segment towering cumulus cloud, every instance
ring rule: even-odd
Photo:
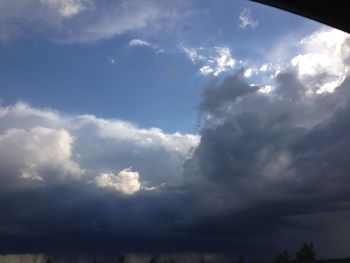
[[[317,65],[317,61],[303,60],[307,54],[302,54],[293,59],[292,67],[277,75],[272,90],[267,93],[260,90],[258,86],[248,85],[241,71],[220,82],[214,82],[205,89],[199,109],[202,123],[200,143],[191,159],[187,160],[184,166],[185,181],[193,188],[192,196],[197,217],[193,225],[188,231],[216,236],[229,235],[240,240],[239,243],[248,241],[253,243],[263,239],[265,244],[279,240],[279,244],[312,238],[326,251],[327,238],[331,235],[329,231],[339,234],[339,239],[346,240],[341,232],[345,222],[349,220],[350,202],[350,182],[348,157],[350,153],[350,103],[350,79],[348,73],[344,73],[349,67],[349,53],[344,52],[349,48],[349,39],[345,37],[335,43],[342,49],[333,51],[344,54],[326,62],[330,69]],[[337,72],[328,72],[333,69],[333,64],[342,71],[342,78],[335,87],[326,91],[322,88],[327,80],[339,79]],[[308,62],[311,68],[319,68],[309,73],[301,69]],[[307,41],[321,36],[327,32],[322,31],[314,34]],[[325,54],[316,54],[317,50],[313,50],[313,56],[325,56]],[[333,224],[337,220],[340,225],[335,228]],[[310,92],[311,82],[316,87]],[[318,90],[317,85],[321,85],[322,93]],[[328,31],[328,36],[337,33]],[[319,46],[323,43],[315,40]],[[305,74],[310,74],[306,79]]]

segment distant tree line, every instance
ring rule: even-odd
[[[292,258],[289,254],[287,250],[282,251],[284,252],[279,252],[275,257],[274,263],[285,263],[304,262],[310,262],[315,260],[316,258],[316,252],[314,248],[314,246],[312,242],[308,243],[304,243],[301,248],[297,251],[294,258]]]
[[[275,255],[274,263],[305,263],[314,261],[316,258],[316,252],[314,246],[312,242],[308,243],[304,243],[298,251],[296,252],[294,257],[291,257],[287,250],[280,252]],[[158,262],[153,256],[149,261],[149,263],[176,263],[176,260],[166,260]],[[114,263],[125,263],[126,258],[125,255],[119,255]],[[228,263],[246,263],[245,259],[241,255],[237,260],[232,260]],[[210,260],[207,260],[202,257],[198,263],[214,263]],[[103,261],[98,261],[95,259],[89,262],[92,263],[103,263]],[[46,263],[53,263],[50,258],[47,258]],[[258,263],[258,261],[251,260],[249,263]]]

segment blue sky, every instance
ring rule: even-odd
[[[350,151],[349,121],[350,105],[350,38],[346,33],[282,11],[247,1],[63,0],[0,0],[0,206],[3,215],[0,219],[0,239],[9,241],[0,245],[0,253],[101,252],[147,252],[151,253],[184,252],[227,253],[237,258],[240,254],[253,259],[269,260],[277,252],[287,248],[292,255],[303,242],[313,240],[320,252],[319,257],[347,257],[350,232],[350,183],[348,158]]]

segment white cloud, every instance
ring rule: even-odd
[[[129,122],[118,120],[107,120],[98,118],[93,115],[82,115],[77,118],[79,118],[79,122],[81,129],[92,125],[96,130],[98,136],[102,138],[127,142],[131,143],[139,148],[151,148],[159,146],[172,152],[184,157],[189,149],[199,143],[199,138],[197,135],[189,134],[182,134],[178,132],[171,134],[167,134],[158,128],[142,129]]]
[[[349,35],[336,29],[324,28],[315,32],[309,36],[301,40],[299,44],[300,49],[300,53],[294,56],[290,61],[291,65],[296,68],[299,78],[309,87],[309,93],[316,92],[316,93],[331,92],[343,82],[346,76],[348,76],[350,71],[349,66],[344,61],[349,54],[344,54],[344,44],[346,39],[349,39]],[[317,77],[317,83],[311,78],[322,74],[326,75],[321,79]]]
[[[59,174],[59,177],[70,175],[76,176],[82,174],[83,172],[79,165],[71,159],[72,155],[72,150],[73,138],[65,129],[54,129],[39,126],[28,129],[10,128],[0,134],[0,162],[2,168],[13,172],[18,176],[28,179],[44,181],[47,176],[52,173]]]
[[[264,72],[268,71],[270,69],[270,65],[269,65],[265,63],[266,64],[262,64],[259,69],[259,71]]]
[[[41,3],[48,6],[53,9],[57,10],[58,13],[64,17],[70,17],[75,15],[79,13],[87,8],[86,3],[87,5],[87,1],[79,0],[40,0]]]
[[[148,42],[140,39],[133,39],[129,42],[128,46],[130,47],[137,46],[150,46],[152,45]]]
[[[275,86],[274,80],[278,74],[290,70],[295,70],[298,78],[305,88],[302,92],[309,97],[327,92],[331,92],[343,82],[350,72],[350,39],[348,34],[341,31],[324,26],[322,26],[318,29],[305,37],[296,36],[291,34],[275,41],[276,43],[262,58],[252,63],[249,61],[245,61],[241,64],[248,70],[244,71],[245,76],[249,75],[249,67],[254,75],[254,81],[261,87],[260,91],[268,94],[269,87]]]
[[[206,57],[203,55],[198,53],[204,49],[202,48],[197,48],[199,49],[187,47],[182,47],[182,49],[188,57],[189,58],[191,59],[192,63],[196,64],[197,62],[201,61],[206,60]]]
[[[165,53],[165,50],[160,48],[161,49],[158,49],[154,52],[158,53],[156,54]]]
[[[157,45],[152,44],[149,42],[139,39],[133,39],[129,42],[128,46],[131,47],[141,46],[146,47],[150,47],[156,54],[165,53],[164,49],[159,48]]]
[[[217,76],[222,73],[234,68],[236,61],[233,57],[232,59],[230,48],[226,47],[215,47],[212,49],[204,49],[203,47],[197,48],[182,47],[182,50],[186,53],[187,57],[191,59],[192,63],[196,64],[200,63],[203,65],[199,69],[200,74],[205,75],[214,74],[212,75]]]
[[[142,185],[142,190],[149,191],[155,191],[160,189],[166,185],[167,184],[163,183],[161,184],[156,186],[152,186]]]
[[[239,16],[239,20],[240,22],[238,26],[238,27],[243,29],[247,27],[249,27],[254,28],[258,26],[258,21],[253,19],[251,16],[251,12],[250,9],[246,8],[243,8]]]
[[[244,77],[248,78],[252,76],[253,71],[252,68],[249,68],[245,70],[244,73]]]
[[[232,57],[231,54],[230,49],[227,47],[218,47],[214,48],[216,49],[218,56],[215,58],[216,64],[213,75],[217,76],[221,73],[228,70],[233,68],[236,62]]]
[[[88,182],[105,171],[118,171],[130,166],[134,167],[151,186],[160,184],[164,182],[172,184],[181,183],[182,164],[191,148],[197,146],[199,142],[199,136],[192,134],[182,134],[178,132],[168,134],[157,128],[143,129],[129,122],[118,120],[97,118],[93,115],[65,115],[50,109],[38,109],[21,102],[11,106],[0,106],[0,174],[7,174],[14,178],[40,180],[48,183],[67,178],[75,178],[84,182]],[[159,160],[161,160],[161,170]]]
[[[210,65],[206,65],[202,67],[199,69],[199,70],[202,75],[208,75],[214,72],[214,69],[209,66]]]
[[[121,171],[117,174],[115,174],[111,172],[102,173],[98,176],[95,179],[96,185],[101,188],[110,188],[128,195],[133,194],[141,190],[141,183],[139,179],[139,172],[135,171],[132,171],[130,167]]]
[[[258,91],[262,93],[268,94],[269,93],[273,90],[273,87],[270,85],[264,85],[263,87],[262,85]]]

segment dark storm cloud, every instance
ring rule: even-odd
[[[96,188],[74,184],[49,187],[38,189],[28,189],[16,192],[16,196],[12,193],[1,194],[1,204],[2,216],[0,220],[2,241],[1,252],[11,253],[36,252],[87,252],[110,251],[128,252],[137,251],[158,251],[167,247],[166,242],[157,246],[159,242],[176,237],[174,227],[182,221],[186,206],[181,200],[181,195],[174,193],[142,193],[129,197],[117,194],[113,191],[98,191]]]
[[[240,74],[236,74],[235,76],[230,76],[225,79],[222,83],[218,83],[218,80],[213,81],[203,92],[203,99],[199,106],[200,111],[204,111],[212,114],[216,114],[222,111],[227,104],[231,103],[243,95],[248,94],[257,90],[258,88],[253,86],[253,87],[248,84]]]
[[[201,141],[192,158],[184,163],[184,174],[186,182],[192,187],[191,198],[196,216],[193,224],[186,229],[190,232],[196,234],[251,240],[258,238],[266,239],[279,237],[280,242],[283,237],[282,232],[295,231],[293,236],[309,237],[326,230],[329,226],[323,219],[323,213],[337,213],[350,210],[350,165],[347,160],[350,153],[350,122],[348,117],[350,113],[349,96],[350,80],[346,79],[340,87],[333,93],[309,96],[305,95],[306,89],[293,72],[278,74],[275,90],[267,95],[252,90],[239,73],[224,80],[221,85],[208,88],[204,93],[200,108],[202,116],[208,114],[215,117],[208,118],[202,125]],[[305,218],[314,215],[313,223],[308,222]],[[228,86],[231,90],[231,95],[224,95]],[[275,242],[275,247],[282,243]]]

